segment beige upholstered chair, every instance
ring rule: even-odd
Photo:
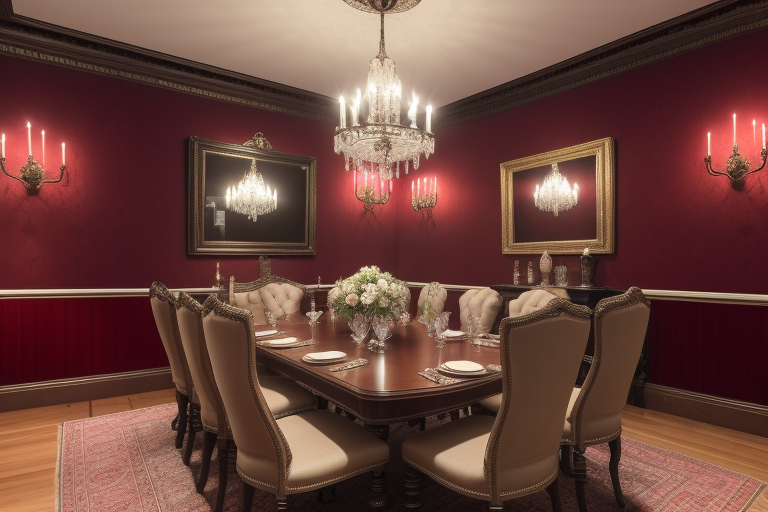
[[[250,512],[255,487],[277,495],[278,510],[285,510],[287,495],[320,489],[368,471],[380,472],[374,479],[374,488],[379,494],[373,504],[382,505],[385,487],[383,469],[389,458],[389,448],[385,442],[377,438],[355,423],[327,410],[316,410],[276,419],[269,409],[262,387],[261,380],[254,370],[257,357],[253,337],[253,322],[251,313],[214,300],[206,306],[202,322],[214,375],[224,404],[237,448],[237,471],[245,485],[242,510]]]
[[[149,295],[154,318],[170,364],[172,377],[176,392],[176,399],[178,407],[178,416],[172,421],[172,426],[177,432],[175,443],[176,448],[181,448],[188,424],[188,410],[190,399],[197,403],[197,397],[194,393],[192,379],[179,334],[176,312],[176,300],[171,292],[161,283],[156,281],[151,284]]]
[[[178,299],[177,316],[180,334],[189,365],[191,375],[200,400],[202,425],[205,433],[200,477],[196,486],[198,492],[203,492],[207,481],[212,453],[215,444],[218,444],[219,478],[219,491],[215,511],[222,511],[227,479],[228,443],[232,438],[222,400],[214,378],[202,325],[202,317],[204,309],[217,299],[210,295],[203,306],[185,292],[181,292]],[[316,408],[316,397],[287,378],[259,375],[265,399],[273,415],[278,418]],[[194,444],[195,432],[190,431],[183,463],[188,464]]]
[[[247,283],[236,283],[234,276],[230,277],[229,296],[229,303],[240,308],[250,310],[256,324],[267,324],[264,308],[268,309],[279,318],[300,311],[302,299],[304,294],[304,286],[280,277],[269,274]]]
[[[560,439],[562,419],[587,341],[590,327],[590,309],[557,298],[539,311],[526,316],[502,320],[500,332],[501,339],[502,393],[501,407],[498,416],[473,415],[415,434],[402,442],[402,458],[405,463],[450,489],[467,496],[490,501],[490,510],[502,511],[504,501],[546,489],[551,496],[554,511],[560,509],[557,481]],[[419,502],[419,474],[407,473],[406,481],[413,506]]]
[[[417,303],[417,311],[420,313],[425,302],[429,300],[435,313],[439,313],[443,311],[444,305],[447,299],[447,290],[437,282],[432,282],[422,288]]]
[[[611,454],[609,469],[618,506],[624,508],[624,503],[618,473],[618,466],[621,455],[621,415],[644,342],[650,311],[650,304],[639,288],[632,287],[624,294],[604,299],[597,304],[594,314],[595,351],[591,367],[581,388],[574,387],[565,420],[562,438],[562,466],[565,473],[570,475],[569,452],[573,450],[573,470],[575,474],[577,495],[580,511],[587,510],[585,495],[586,474],[585,449],[590,446],[608,442]]]
[[[509,317],[514,318],[534,312],[539,310],[546,306],[549,302],[558,296],[542,289],[533,289],[522,293],[519,297],[510,301],[508,306],[509,312]],[[502,395],[498,394],[479,401],[479,405],[484,409],[493,413],[498,413],[501,403]]]
[[[488,331],[492,328],[499,311],[503,303],[503,299],[499,293],[487,287],[487,288],[467,290],[459,299],[461,330],[466,331],[470,314],[474,318],[480,318],[480,325]]]

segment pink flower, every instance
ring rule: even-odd
[[[356,293],[351,293],[346,296],[345,302],[349,305],[351,306],[355,306],[358,302],[359,299]]]

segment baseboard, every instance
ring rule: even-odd
[[[4,412],[23,409],[76,402],[134,394],[172,388],[173,386],[170,367],[69,379],[65,379],[6,386],[0,387],[0,412]]]
[[[645,384],[645,404],[647,409],[674,415],[759,436],[768,437],[768,406],[713,396],[652,384]]]

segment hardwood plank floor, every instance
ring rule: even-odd
[[[58,439],[58,426],[60,422],[175,402],[174,390],[160,391],[77,403],[0,413],[0,510],[4,512],[49,512],[55,508],[55,472]],[[763,481],[768,481],[768,439],[626,405],[623,417],[623,436],[657,446],[745,474]],[[768,512],[768,489],[762,493],[748,512]]]

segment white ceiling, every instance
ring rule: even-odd
[[[365,85],[368,63],[378,52],[380,17],[350,7],[340,0],[12,0],[13,13],[86,33],[337,98]],[[436,108],[526,75],[711,3],[707,0],[423,0],[418,6],[404,13],[385,16],[387,55],[395,61],[405,97],[415,90],[422,106],[430,103]]]

